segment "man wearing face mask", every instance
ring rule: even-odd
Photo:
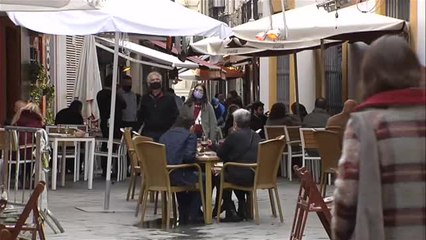
[[[160,73],[153,71],[148,74],[147,79],[147,85],[149,89],[148,93],[143,95],[139,105],[140,105],[137,116],[138,116],[139,125],[142,126],[142,135],[152,137],[157,142],[163,133],[167,131],[174,123],[179,113],[179,111],[176,105],[174,97],[167,93],[163,92],[162,87],[162,77]]]
[[[126,103],[127,108],[122,111],[122,127],[131,127],[132,129],[133,130],[138,131],[140,126],[138,122],[137,117],[138,103],[140,102],[141,96],[131,91],[132,87],[132,78],[128,75],[124,75],[122,78],[121,85],[122,91],[121,95]]]

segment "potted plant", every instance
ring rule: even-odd
[[[43,97],[45,97],[45,108],[42,107],[42,111],[44,111],[46,117],[45,120],[46,124],[54,124],[54,104],[55,90],[54,85],[48,82],[47,71],[42,65],[37,62],[32,62],[30,67],[31,71],[30,76],[32,81],[31,86],[30,96],[33,102],[39,105],[43,104]]]

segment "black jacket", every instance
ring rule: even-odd
[[[232,133],[227,137],[222,145],[218,147],[217,151],[217,155],[222,159],[224,163],[228,162],[249,163],[256,163],[257,161],[258,145],[261,140],[260,136],[255,132],[248,128],[246,129],[240,129]],[[254,172],[248,168],[232,167],[228,167],[225,175],[225,179],[233,183],[243,185],[251,185],[254,180]]]
[[[60,124],[67,124],[80,125],[84,124],[84,121],[82,116],[79,112],[73,111],[69,108],[66,108],[61,110],[56,114],[55,121],[55,125]]]
[[[138,120],[141,126],[144,123],[143,132],[144,135],[152,137],[156,140],[173,125],[179,113],[175,100],[173,96],[166,93],[162,93],[157,98],[150,94],[143,95],[141,100],[140,107],[138,113]]]
[[[111,97],[112,93],[111,89],[103,89],[98,92],[96,97],[100,114],[100,121],[101,119],[100,126],[102,131],[103,137],[108,137],[108,120],[110,117]],[[124,100],[119,93],[116,96],[115,117],[114,120],[114,138],[119,138],[121,135],[120,129],[122,120],[122,110],[126,108],[126,104]]]

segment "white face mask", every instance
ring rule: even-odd
[[[202,99],[204,94],[200,91],[196,90],[194,90],[193,95],[196,99]]]

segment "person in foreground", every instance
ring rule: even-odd
[[[195,134],[190,131],[191,126],[195,123],[190,113],[183,111],[178,117],[174,125],[160,137],[160,142],[166,146],[167,164],[172,165],[195,163],[196,152],[197,148],[197,140]],[[175,194],[177,195],[178,207],[180,219],[179,220],[181,224],[190,223],[203,223],[203,215],[200,209],[201,205],[201,197],[199,192],[179,192]],[[187,169],[175,170],[170,177],[171,185],[178,186],[188,186],[195,185],[198,181],[198,176],[194,169]]]
[[[242,109],[237,109],[233,114],[235,131],[228,135],[223,144],[217,147],[217,155],[222,159],[224,163],[228,162],[249,163],[256,163],[257,159],[258,146],[261,138],[257,133],[250,129],[251,118],[251,114],[248,110]],[[232,222],[241,220],[247,218],[247,203],[246,199],[247,193],[243,191],[235,190],[234,192],[238,199],[238,216],[235,212],[235,207],[231,198],[232,190],[225,189],[223,192],[223,202],[226,213],[226,217],[224,221]],[[225,173],[225,181],[244,186],[249,186],[253,185],[254,179],[254,173],[251,169],[236,167],[227,167]]]
[[[425,189],[426,177],[425,139],[426,135],[426,91],[421,86],[421,68],[416,56],[409,47],[405,39],[397,36],[384,36],[372,43],[364,57],[361,68],[363,102],[356,108],[349,121],[345,130],[342,155],[339,164],[339,170],[334,197],[335,202],[332,221],[332,227],[333,239],[379,240],[390,239],[423,239],[426,235],[426,223],[425,219],[426,195]]]

